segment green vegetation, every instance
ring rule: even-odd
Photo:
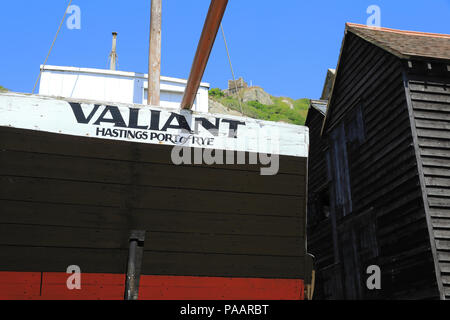
[[[264,105],[257,101],[250,101],[246,103],[242,102],[242,110],[244,115],[252,118],[270,121],[289,123],[299,125],[304,125],[305,123],[309,105],[309,99],[304,99],[294,100],[290,98],[280,97],[272,97],[273,105]],[[238,99],[234,96],[226,96],[222,90],[215,88],[210,90],[210,98],[235,111],[241,112]]]
[[[9,90],[7,89],[2,86],[0,86],[0,92],[6,92]]]
[[[209,90],[209,96],[215,98],[220,98],[224,97],[224,93],[221,89],[217,88],[212,88],[214,89]]]

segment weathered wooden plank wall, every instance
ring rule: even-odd
[[[327,278],[327,267],[334,264],[334,251],[331,219],[329,213],[329,191],[326,160],[324,156],[327,145],[326,140],[321,139],[321,133],[324,117],[324,115],[314,108],[310,107],[305,125],[310,129],[310,156],[308,160],[308,218],[307,239],[308,249],[315,257],[315,263],[317,282],[315,293],[315,299],[327,299],[338,298],[335,292],[326,289],[327,287],[324,283]]]
[[[442,286],[446,299],[450,299],[450,78],[448,70],[445,70],[446,64],[442,63],[432,64],[432,70],[427,70],[425,63],[415,62],[408,83],[412,104],[423,170],[424,180],[426,187],[426,197],[428,202],[433,234],[436,246],[438,265]],[[422,65],[426,71],[418,73],[416,69]],[[433,75],[436,71],[440,66],[443,72]]]
[[[322,279],[325,285],[337,286],[323,289],[334,293],[337,298],[362,299],[374,298],[393,299],[438,298],[438,292],[417,164],[402,74],[403,67],[400,60],[379,48],[348,32],[341,58],[333,95],[330,104],[331,112],[327,116],[327,124],[324,136],[326,140],[335,129],[344,124],[345,131],[347,159],[349,171],[351,196],[351,213],[336,205],[338,197],[343,197],[336,190],[343,187],[345,171],[331,179],[331,220],[336,219],[335,242],[338,246],[338,254],[334,257],[336,265],[330,265],[323,271],[332,278]],[[382,272],[382,291],[369,291],[366,286],[366,270],[369,265],[379,265]],[[309,249],[315,257],[328,256],[330,251],[324,251],[325,244],[318,241],[316,244],[310,243]],[[331,161],[330,172],[335,172],[339,169]],[[311,155],[310,162],[322,161]],[[363,131],[359,128],[361,116],[363,121]],[[314,234],[308,234],[309,239],[314,238]],[[322,237],[322,241],[329,241],[327,237]]]
[[[170,163],[171,147],[156,146],[82,138],[6,128],[0,128],[0,271],[45,272],[64,272],[69,265],[78,264],[85,273],[125,273],[128,253],[128,237],[131,229],[147,230],[143,268],[143,275],[165,275],[304,279],[306,158],[280,157],[280,174],[273,176],[260,176],[260,166],[245,165],[225,166],[175,166]]]

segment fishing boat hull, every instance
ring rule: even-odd
[[[281,125],[281,147],[278,173],[273,175],[262,175],[260,163],[250,164],[253,155],[257,158],[266,151],[262,145],[253,150],[250,143],[242,144],[241,135],[249,136],[245,128],[262,127],[270,125],[252,120],[221,116],[185,114],[150,108],[140,115],[136,106],[110,106],[99,103],[77,102],[43,97],[0,94],[0,257],[0,299],[123,299],[127,280],[127,270],[130,257],[130,234],[135,230],[145,231],[139,263],[139,298],[145,300],[254,300],[304,300],[304,286],[310,282],[312,262],[306,251],[306,222],[307,128]],[[246,163],[237,164],[173,163],[181,159],[174,156],[177,136],[185,151],[191,150],[194,163],[195,151],[220,150],[246,154]],[[73,266],[80,268],[80,288],[70,286]],[[182,116],[186,121],[190,131],[186,136]],[[207,124],[215,124],[216,132]],[[228,140],[234,147],[226,146]]]

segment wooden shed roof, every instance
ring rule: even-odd
[[[346,23],[345,35],[339,56],[338,65],[336,71],[336,78],[329,98],[329,102],[322,129],[323,134],[330,119],[330,114],[332,107],[335,83],[339,75],[341,60],[346,41],[345,41],[349,32],[390,53],[401,59],[408,59],[406,60],[416,59],[439,60],[450,61],[450,34],[442,34],[400,30],[378,27],[372,27],[364,25],[352,23]]]
[[[325,115],[326,114],[328,101],[326,100],[311,100],[310,106],[318,111],[323,115]]]
[[[371,27],[359,24],[347,23],[346,30],[353,33],[371,43],[403,59],[418,58],[428,58],[450,60],[450,34],[441,34],[407,31],[398,30],[386,28]]]

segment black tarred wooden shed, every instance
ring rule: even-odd
[[[335,81],[323,121],[310,121],[311,152],[309,163],[309,194],[308,249],[316,258],[317,281],[316,299],[450,299],[450,35],[404,31],[347,24]],[[370,290],[366,284],[370,275],[367,271],[370,266],[378,266],[381,271],[381,289]]]

